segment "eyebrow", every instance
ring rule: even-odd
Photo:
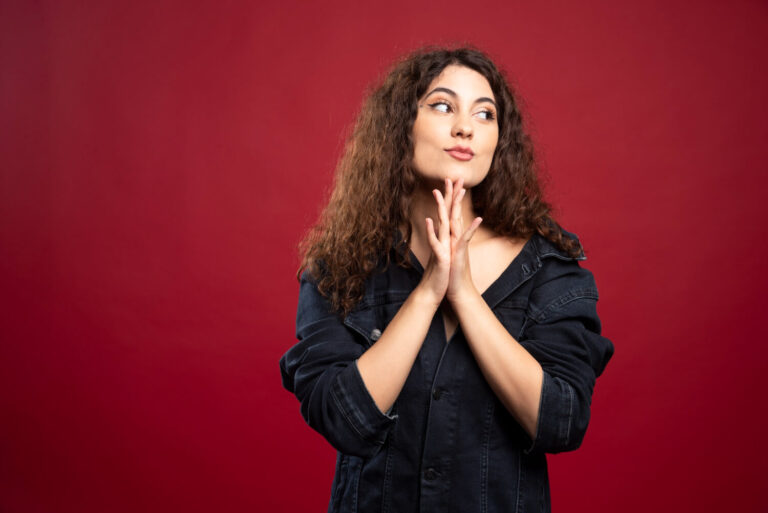
[[[434,93],[439,92],[443,92],[457,99],[458,95],[452,90],[444,87],[437,87],[431,91],[424,97],[425,99]],[[485,97],[480,97],[474,101],[474,103],[487,102],[491,103],[495,107],[497,107],[495,102],[491,98]]]

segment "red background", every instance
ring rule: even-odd
[[[0,287],[2,291],[0,365],[0,504],[2,512],[267,511],[325,511],[336,454],[300,417],[297,399],[281,388],[278,359],[295,341],[297,243],[326,199],[346,128],[353,121],[365,89],[400,55],[423,43],[469,41],[490,52],[519,88],[562,225],[581,236],[601,294],[599,312],[617,353],[596,386],[591,427],[580,451],[550,456],[553,507],[557,511],[759,511],[765,506],[757,491],[764,484],[766,339],[766,217],[768,6],[765,2],[454,2],[366,6],[353,2],[304,3],[290,0],[263,5],[252,2],[3,2],[0,7]]]

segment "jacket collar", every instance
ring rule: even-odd
[[[584,256],[575,259],[565,253],[552,243],[538,234],[534,234],[526,243],[521,251],[496,280],[482,295],[489,307],[494,308],[502,301],[535,275],[543,265],[542,261],[547,258],[556,258],[562,260],[585,260]],[[370,307],[378,301],[376,294],[397,295],[404,301],[411,290],[390,290],[391,282],[382,275],[375,275],[369,278],[373,286],[363,299],[362,304],[355,308],[344,320],[345,324],[365,337],[369,344],[373,343],[383,328],[377,325],[374,311]],[[415,271],[407,272],[399,268],[395,263],[390,261],[390,272],[398,273],[401,278],[412,285],[417,284],[423,271],[421,264],[410,249],[406,249]],[[393,239],[392,250],[396,251],[401,238],[400,231],[396,230]],[[575,238],[574,234],[565,231],[568,236]]]

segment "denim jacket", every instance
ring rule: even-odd
[[[438,310],[398,398],[388,413],[380,411],[366,388],[357,367],[357,359],[375,342],[421,279],[424,270],[411,251],[409,256],[414,268],[407,269],[392,263],[384,270],[382,265],[367,281],[363,300],[342,320],[334,313],[306,271],[301,277],[296,324],[297,343],[280,358],[282,385],[299,398],[302,417],[338,451],[328,512],[459,513],[543,512],[551,510],[546,454],[578,449],[588,426],[593,386],[614,352],[613,343],[601,335],[601,325],[595,308],[598,295],[593,275],[572,258],[536,234],[482,296],[507,331],[543,366],[543,379],[536,436],[532,440],[489,387],[459,326],[447,342],[442,315]]]

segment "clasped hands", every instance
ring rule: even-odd
[[[477,216],[468,228],[464,231],[461,203],[466,191],[463,187],[463,178],[459,178],[455,186],[450,179],[445,178],[445,197],[437,188],[432,191],[438,206],[439,225],[436,231],[432,218],[426,218],[427,235],[432,251],[421,282],[438,304],[446,297],[452,303],[464,296],[477,291],[472,280],[469,259],[468,244],[483,219]]]

